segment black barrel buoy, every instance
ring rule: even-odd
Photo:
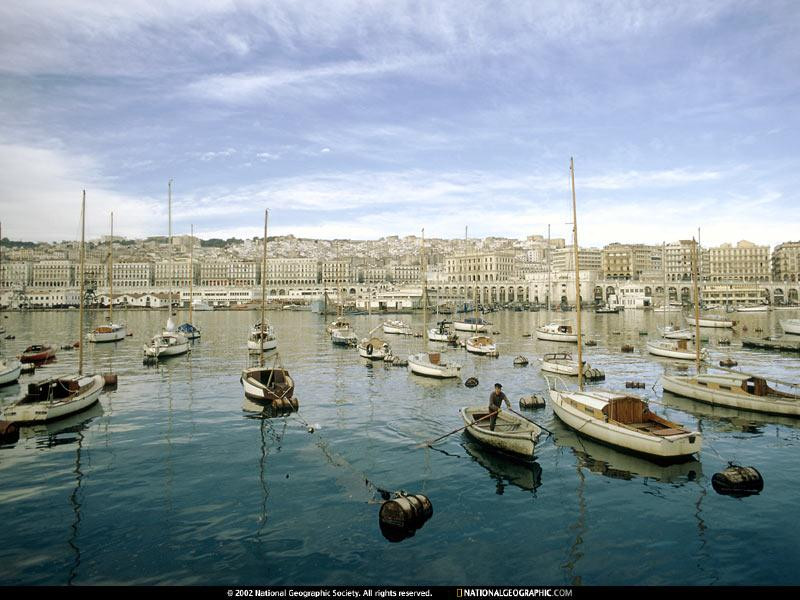
[[[471,388],[476,387],[479,383],[478,379],[474,377],[470,377],[465,381],[464,385],[469,388]]]
[[[516,366],[526,366],[529,364],[529,360],[524,356],[520,355],[514,359],[513,364]]]
[[[109,373],[103,373],[104,385],[106,387],[111,387],[116,388],[118,382],[118,378],[116,373]]]
[[[719,362],[720,366],[727,367],[737,366],[738,364],[739,363],[731,358],[727,358]]]
[[[417,529],[421,528],[433,513],[432,503],[424,494],[408,495],[400,492],[392,499],[388,500],[382,504],[379,514],[379,521],[381,532],[390,541],[397,542],[412,536]]]
[[[597,342],[594,340],[586,340],[584,343],[585,347],[586,346],[592,347],[597,345]]]
[[[626,344],[621,347],[621,352],[629,353],[634,351],[634,347],[631,345]]]
[[[760,493],[763,490],[764,482],[762,477],[758,470],[751,466],[746,467],[738,465],[730,464],[723,472],[715,473],[712,477],[712,486],[716,492],[723,495],[742,496],[747,496]]]
[[[16,442],[19,438],[19,428],[15,422],[4,421],[0,421],[0,442],[7,442],[5,443]]]
[[[519,401],[519,405],[521,409],[538,408],[545,406],[545,399],[537,394],[532,394],[531,396],[521,397]]]

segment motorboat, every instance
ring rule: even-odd
[[[44,344],[35,344],[27,347],[19,358],[20,362],[25,363],[38,363],[47,361],[51,359],[55,356],[57,351],[55,347]]]
[[[736,312],[745,313],[759,313],[768,312],[770,308],[769,305],[763,304],[758,305],[738,306],[736,308]]]
[[[201,332],[197,327],[192,324],[187,322],[188,323],[184,323],[177,327],[177,331],[185,336],[189,340],[197,339],[201,337]]]
[[[96,327],[94,330],[86,334],[87,340],[94,343],[114,342],[124,340],[127,335],[127,330],[126,325],[113,323],[108,323],[110,324]]]
[[[331,341],[334,345],[347,346],[355,346],[358,342],[358,338],[354,330],[349,325],[348,326],[336,328],[331,331]]]
[[[698,322],[700,327],[717,328],[733,328],[736,322],[719,315],[706,315],[700,317]],[[685,319],[690,326],[695,326],[695,317],[690,315],[685,315]]]
[[[559,374],[578,376],[579,371],[579,366],[577,360],[572,357],[571,353],[547,353],[539,360],[541,364],[540,368],[543,371]],[[584,373],[591,368],[585,361],[582,361]]]
[[[4,357],[0,359],[0,386],[10,384],[16,382],[19,378],[21,372],[22,366],[19,360],[15,359],[9,359]]]
[[[667,325],[663,327],[657,327],[662,337],[666,339],[679,340],[690,340],[693,338],[693,334],[689,329],[676,327],[671,325]]]
[[[458,341],[458,336],[455,332],[451,330],[449,326],[453,323],[445,320],[439,322],[436,327],[429,328],[427,333],[429,341],[446,342],[452,343]]]
[[[454,321],[453,326],[456,331],[479,332],[488,332],[488,327],[491,323],[479,317],[468,317],[463,319]]]
[[[362,339],[357,346],[358,352],[361,357],[371,360],[384,360],[386,357],[391,356],[391,349],[389,344],[380,338],[373,337]]]

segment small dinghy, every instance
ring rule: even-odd
[[[508,411],[500,411],[497,415],[494,431],[490,430],[490,421],[488,408],[484,405],[479,407],[465,407],[460,410],[463,421],[467,425],[466,430],[473,438],[492,450],[526,460],[533,460],[535,445],[541,433],[541,429],[531,422]]]
[[[245,395],[248,399],[257,401],[266,404],[290,404],[296,407],[296,401],[293,397],[294,389],[294,382],[287,369],[281,368],[252,367],[242,370],[241,382],[244,388]]]

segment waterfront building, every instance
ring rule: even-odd
[[[169,288],[175,289],[189,286],[190,277],[194,276],[193,271],[187,259],[186,261],[174,262],[171,263],[166,261],[155,263],[154,268],[154,283],[155,287],[168,289]]]
[[[579,265],[581,270],[594,271],[599,274],[602,270],[602,255],[601,250],[594,248],[578,248],[578,257]],[[562,272],[572,270],[574,271],[574,250],[572,245],[560,249],[554,250],[551,259],[551,269],[556,272]]]
[[[682,240],[667,245],[665,247],[667,278],[671,282],[692,281],[692,265],[691,261],[693,242],[692,240]],[[699,269],[701,281],[708,279],[709,269],[707,252],[702,247],[702,246],[698,246],[699,258]]]
[[[549,296],[552,306],[563,304],[574,305],[576,301],[575,288],[575,274],[574,270],[554,271],[550,273],[540,272],[529,274],[527,284],[529,301],[540,304],[545,304]],[[602,288],[598,287],[600,276],[599,270],[586,270],[580,269],[579,276],[581,303],[586,304],[594,303],[597,295],[602,296]]]
[[[119,289],[143,289],[153,287],[154,264],[147,262],[119,262],[115,261],[113,265],[113,285]]]
[[[300,286],[317,285],[319,278],[319,271],[318,260],[311,258],[269,258],[267,265],[268,276],[267,281],[267,285],[296,286]],[[261,265],[259,263],[259,274]]]
[[[644,273],[650,273],[660,268],[662,251],[660,247],[642,244],[627,244],[613,243],[604,247],[601,252],[601,260],[603,277],[607,279],[622,279],[626,280],[642,278]]]
[[[445,270],[449,283],[474,283],[507,281],[513,279],[517,275],[515,256],[514,252],[503,251],[488,253],[469,253],[445,259]]]
[[[769,246],[759,246],[747,241],[740,241],[735,247],[730,244],[726,243],[718,247],[707,248],[708,262],[708,280],[712,282],[769,282],[771,269]]]
[[[65,288],[75,286],[75,268],[72,262],[65,260],[43,260],[32,265],[31,281],[31,285],[36,288]]]
[[[260,270],[255,262],[237,261],[209,261],[207,262],[201,262],[199,266],[199,283],[201,286],[216,287],[240,287],[255,286],[259,281],[257,275]]]
[[[4,262],[0,266],[0,289],[23,287],[31,284],[31,273],[32,271],[30,262]]]
[[[347,284],[353,282],[353,271],[350,259],[337,259],[335,260],[323,260],[321,265],[322,279],[326,284]]]
[[[800,241],[793,241],[779,244],[773,250],[771,262],[773,282],[783,282],[800,283]]]
[[[765,301],[765,290],[756,282],[714,282],[704,284],[701,289],[701,297],[704,303],[711,304],[738,305],[744,305],[759,304]]]

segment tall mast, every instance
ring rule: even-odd
[[[194,243],[193,236],[193,223],[190,226],[190,255],[189,276],[190,288],[189,311],[189,324],[192,325],[193,309],[193,280],[194,276],[193,263],[193,247]]]
[[[667,314],[668,298],[667,285],[666,262],[666,255],[665,246],[665,240],[662,244],[662,260],[663,282],[663,287],[664,299],[663,303],[664,315],[664,326],[666,329],[667,323]]]
[[[581,302],[580,291],[579,268],[578,238],[576,208],[574,173],[574,164],[571,156],[570,163],[570,169],[572,193],[573,223],[573,240],[575,271],[576,305],[577,335],[577,342],[578,346],[577,351],[579,389],[583,391],[582,343],[581,320]]]
[[[168,182],[168,246],[169,274],[169,297],[168,320],[171,315],[173,302],[172,297],[172,289],[174,274],[174,266],[172,258],[172,240],[171,217],[171,190],[172,178]]]
[[[83,338],[84,316],[84,281],[85,251],[84,247],[85,233],[85,190],[83,190],[82,197],[81,220],[81,234],[80,257],[80,269],[79,300],[79,358],[78,374],[80,377],[83,373],[84,341]]]
[[[422,242],[420,259],[420,263],[423,285],[422,291],[423,309],[423,332],[424,346],[427,351],[428,345],[427,318],[428,303],[427,286],[427,273],[425,257],[424,232],[424,228],[422,228]]]
[[[467,287],[468,283],[466,274],[465,273],[464,278],[464,312],[465,316],[464,318],[466,321],[467,307]],[[465,225],[465,235],[464,258],[467,255],[468,225]],[[466,269],[463,260],[462,262],[462,268],[464,271],[466,273]],[[463,259],[465,262],[466,258]]]
[[[109,251],[109,271],[108,275],[109,287],[109,323],[113,322],[113,210],[111,213],[110,230]]]
[[[547,309],[549,313],[551,306],[550,300],[551,292],[551,243],[550,228],[550,224],[548,224],[548,242],[546,251],[547,253],[547,258],[548,284],[546,297],[547,305]]]
[[[698,294],[700,289],[700,277],[702,277],[702,265],[701,261],[702,257],[701,252],[700,227],[698,227],[697,247],[696,252],[697,267],[698,281]]]
[[[263,250],[262,267],[262,291],[260,335],[260,351],[259,366],[264,367],[264,352],[263,348],[264,342],[265,320],[266,290],[267,268],[267,235],[268,209],[265,209],[264,236]]]
[[[699,324],[700,316],[698,282],[698,257],[697,244],[693,237],[692,256],[693,277],[694,285],[695,307],[695,359],[697,372],[699,375],[700,367],[700,333]]]

